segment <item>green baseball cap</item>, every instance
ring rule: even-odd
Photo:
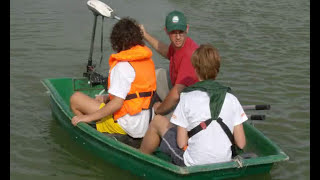
[[[187,25],[186,18],[183,13],[175,10],[175,11],[170,12],[166,17],[165,25],[168,32],[170,32],[174,30],[179,30],[186,31]]]

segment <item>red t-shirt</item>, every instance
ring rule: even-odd
[[[187,38],[184,45],[181,49],[177,50],[173,48],[172,44],[170,44],[167,56],[170,61],[169,69],[171,82],[173,87],[176,84],[182,84],[186,86],[189,86],[199,81],[197,77],[194,69],[191,62],[191,57],[193,52],[199,47],[191,38],[187,37]]]

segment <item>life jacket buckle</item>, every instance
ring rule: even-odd
[[[138,99],[139,97],[140,99],[140,94],[137,90],[135,93]]]
[[[205,122],[203,120],[200,124],[200,125],[202,129],[206,129],[207,126]]]

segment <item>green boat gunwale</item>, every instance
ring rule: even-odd
[[[111,137],[105,135],[95,130],[87,124],[82,122],[78,124],[76,126],[88,135],[100,141],[105,144],[106,144],[107,141],[108,146],[112,146],[120,151],[121,151],[135,157],[139,159],[142,159],[152,164],[157,164],[158,166],[177,173],[182,174],[180,173],[184,174],[187,172],[184,170],[184,167],[180,167],[173,164],[167,162],[159,158],[157,158],[155,162],[155,157],[151,155],[141,153],[139,150],[132,147],[121,142],[115,140]],[[71,119],[73,115],[70,111],[64,111],[70,108],[64,103],[64,102],[50,82],[50,79],[46,79],[41,81],[50,93],[52,98],[59,107],[62,112],[71,120]]]
[[[187,167],[182,167],[178,166],[159,158],[155,156],[142,153],[137,149],[128,145],[118,141],[97,131],[87,124],[85,123],[80,123],[75,127],[78,127],[81,131],[105,144],[136,158],[167,170],[181,175],[185,175],[195,173],[203,172],[220,170],[225,169],[240,168],[239,164],[234,161],[204,165],[193,166]],[[243,167],[273,163],[288,160],[289,158],[282,150],[261,132],[256,129],[247,123],[244,123],[244,127],[248,128],[262,138],[274,149],[276,153],[275,155],[271,155],[241,160]],[[68,118],[71,121],[73,114],[70,110],[69,106],[65,102],[51,82],[51,80],[60,79],[76,79],[74,78],[48,78],[40,81],[47,89],[50,93],[50,95],[55,102],[59,108]]]

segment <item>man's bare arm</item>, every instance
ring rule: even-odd
[[[157,52],[165,58],[167,59],[167,55],[169,46],[166,44],[160,41],[152,36],[148,33],[146,31],[143,25],[140,25],[141,30],[143,33],[144,38]]]
[[[186,86],[181,84],[177,84],[173,86],[173,87],[169,92],[165,99],[164,99],[162,103],[155,103],[154,106],[153,105],[156,114],[166,115],[167,114],[174,108],[175,108],[178,103],[180,99],[180,94],[182,91]]]

